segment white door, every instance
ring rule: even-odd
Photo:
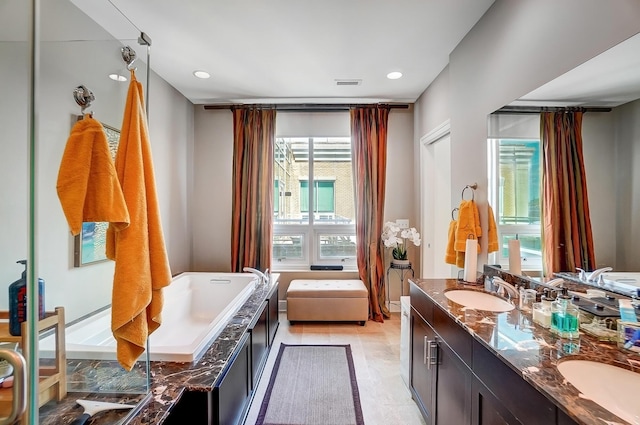
[[[446,264],[444,260],[448,237],[448,229],[451,219],[451,161],[449,125],[448,121],[435,130],[424,136],[421,140],[421,171],[422,225],[423,231],[422,268],[422,278],[438,278],[455,277],[455,270],[453,266]]]

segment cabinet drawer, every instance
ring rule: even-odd
[[[517,373],[505,364],[484,346],[477,341],[473,341],[473,371],[478,378],[495,396],[512,415],[520,422],[524,424],[535,424],[546,425],[556,423],[556,406],[530,385]]]
[[[463,328],[458,324],[444,311],[438,307],[433,309],[433,319],[434,329],[441,338],[466,365],[470,367],[472,360],[472,336]]]
[[[433,321],[433,311],[434,307],[433,303],[425,293],[417,286],[410,281],[410,301],[411,305],[427,322],[432,323]]]

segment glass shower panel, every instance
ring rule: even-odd
[[[116,344],[112,336],[110,310],[115,263],[105,258],[105,242],[107,223],[84,222],[80,236],[72,236],[59,199],[56,185],[64,151],[74,125],[81,119],[93,118],[101,124],[113,156],[117,149],[131,74],[122,55],[122,48],[128,46],[136,52],[135,75],[147,91],[147,47],[138,43],[139,31],[107,1],[88,2],[102,7],[102,15],[109,15],[109,20],[119,19],[117,39],[70,0],[48,0],[40,3],[40,61],[37,106],[38,110],[37,129],[37,245],[38,271],[46,286],[46,309],[51,312],[58,307],[64,308],[67,391],[110,395],[145,394],[149,387],[147,356],[142,356],[131,371],[124,370],[116,360]],[[54,365],[61,352],[56,348],[54,331],[40,334],[39,351],[41,365]],[[88,99],[94,97],[83,111],[77,100]],[[132,396],[126,402],[135,401],[136,397]]]
[[[29,161],[31,90],[31,38],[30,31],[31,5],[29,1],[9,0],[0,3],[0,220],[3,224],[0,236],[0,316],[0,348],[20,350],[18,343],[22,337],[16,334],[15,329],[21,334],[20,319],[24,320],[25,310],[19,307],[18,300],[26,300],[27,279],[21,276],[26,267],[18,262],[29,259]],[[12,389],[1,389],[2,399],[10,402],[0,402],[0,417],[6,417],[10,415]],[[0,378],[3,382],[13,372],[4,366]],[[15,320],[9,320],[11,313]]]

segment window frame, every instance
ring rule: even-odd
[[[338,261],[335,257],[329,258],[321,258],[321,236],[329,235],[344,236],[355,239],[355,220],[352,224],[336,223],[323,223],[315,219],[315,213],[303,212],[302,205],[298,205],[301,217],[307,215],[308,221],[304,223],[278,223],[274,211],[273,236],[303,236],[302,258],[272,258],[272,271],[309,271],[311,265],[342,265],[344,271],[357,271],[357,264],[356,255],[344,257]],[[321,175],[316,177],[314,173],[314,139],[321,139],[326,137],[307,136],[309,150],[308,155],[308,174],[299,178],[299,189],[303,180],[307,182],[308,206],[314,206],[313,198],[315,194],[316,185],[320,182],[330,181],[333,185],[333,214],[336,214],[337,198],[336,177]],[[291,139],[288,137],[281,137],[277,136],[276,139]],[[342,136],[346,140],[351,141],[349,136]],[[316,214],[323,214],[321,211]],[[276,161],[272,158],[272,163]]]
[[[499,250],[489,254],[489,262],[497,264],[506,269],[510,266],[508,256],[502,256],[503,247],[502,242],[504,237],[520,235],[534,235],[542,239],[542,223],[534,224],[501,224],[500,215],[500,207],[501,203],[500,190],[500,140],[508,140],[537,141],[540,143],[539,139],[528,137],[488,137],[488,143],[489,185],[488,200],[493,209],[497,229]],[[522,254],[522,271],[542,271],[542,252],[540,257],[527,257]],[[541,193],[538,199],[542,200]]]

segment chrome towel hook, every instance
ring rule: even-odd
[[[134,70],[137,69],[133,67],[133,64],[137,57],[137,55],[135,51],[129,46],[125,46],[121,48],[121,52],[123,60],[127,63],[127,69],[130,70]]]
[[[85,109],[89,107],[91,103],[95,98],[94,94],[84,85],[80,85],[75,88],[73,92],[73,95],[76,102],[81,108],[82,113],[84,114]]]

